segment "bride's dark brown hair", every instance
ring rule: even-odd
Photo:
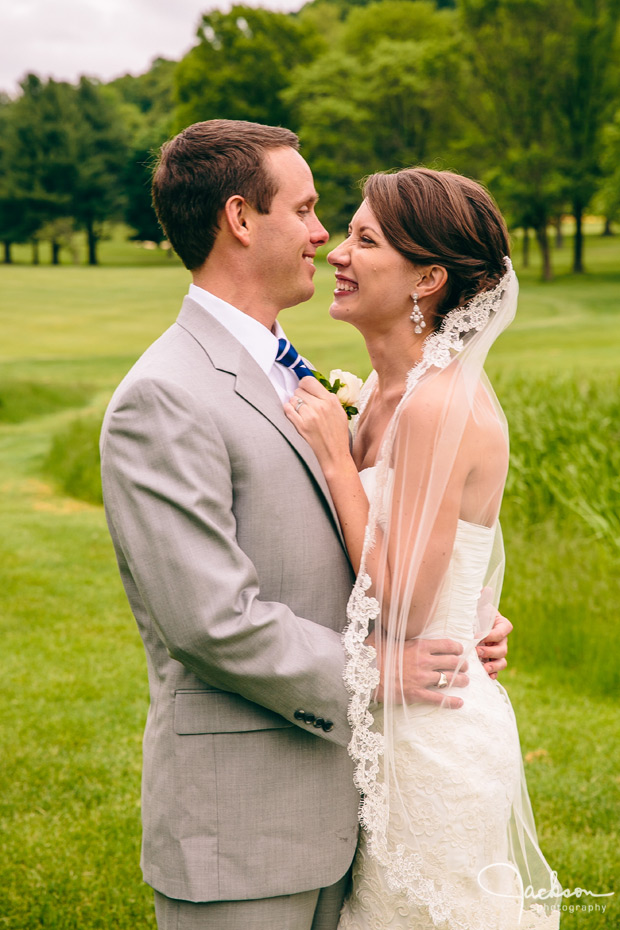
[[[363,193],[388,242],[407,259],[415,265],[439,264],[446,268],[448,279],[436,310],[438,326],[445,313],[498,282],[506,271],[504,257],[510,255],[509,236],[504,219],[489,193],[479,183],[453,172],[417,167],[372,175],[364,182]]]

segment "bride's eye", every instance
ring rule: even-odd
[[[365,244],[375,245],[376,243],[370,238],[366,236],[360,236],[360,241]]]

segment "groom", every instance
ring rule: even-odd
[[[163,147],[153,181],[154,202],[164,230],[194,279],[176,322],[144,354],[114,393],[101,430],[102,472],[106,513],[125,589],[146,647],[151,700],[144,738],[142,866],[145,880],[154,888],[158,930],[334,930],[356,842],[358,797],[346,748],[350,736],[340,636],[353,577],[329,493],[314,454],[284,416],[282,406],[298,385],[295,372],[275,359],[281,352],[278,312],[312,297],[315,252],[329,237],[314,212],[317,196],[310,170],[298,151],[298,138],[286,129],[215,119],[193,125]],[[436,685],[443,669],[457,686],[468,682],[463,671],[453,677],[461,647],[448,641],[411,643],[408,655],[409,700],[441,701]],[[503,668],[509,622],[498,619],[487,648],[490,672]]]

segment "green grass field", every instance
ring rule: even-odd
[[[133,267],[137,247],[114,240],[102,247],[103,267],[0,265],[0,577],[4,713],[0,722],[0,824],[4,850],[0,866],[0,928],[72,930],[155,927],[149,890],[142,884],[138,865],[140,745],[148,698],[142,647],[121,588],[101,507],[63,493],[53,476],[52,443],[78,420],[88,423],[100,416],[113,388],[144,348],[174,320],[189,277],[176,260],[151,252]],[[521,275],[522,293],[518,319],[493,350],[488,367],[513,428],[513,471],[503,515],[508,565],[502,608],[514,622],[509,669],[504,675],[520,724],[527,775],[543,847],[565,888],[617,893],[614,898],[568,898],[565,906],[608,909],[566,911],[563,928],[620,928],[617,880],[620,843],[620,752],[617,704],[619,536],[618,527],[620,295],[620,240],[590,237],[587,252],[588,274],[577,279],[568,273],[569,245],[556,256],[557,280],[542,285],[536,266]],[[314,300],[281,316],[292,341],[324,371],[337,366],[368,374],[363,345],[356,331],[330,320],[326,312],[333,279],[326,266],[319,265]]]

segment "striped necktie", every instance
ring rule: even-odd
[[[308,376],[314,376],[313,371],[306,366],[303,360],[297,351],[288,340],[281,337],[278,341],[278,353],[275,360],[276,362],[289,368],[297,375],[298,379]]]

